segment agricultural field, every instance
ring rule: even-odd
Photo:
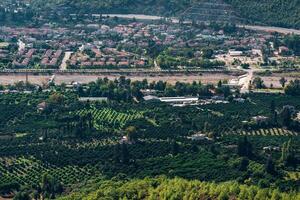
[[[261,129],[250,131],[245,131],[231,132],[223,134],[225,135],[231,135],[231,134],[235,135],[252,136],[287,136],[285,137],[293,136],[297,136],[300,134],[297,132],[288,130],[280,128],[271,128],[269,129]]]
[[[109,108],[99,109],[93,107],[89,109],[78,110],[75,114],[80,116],[84,116],[88,114],[91,114],[93,119],[93,125],[97,130],[101,130],[107,128],[107,127],[116,129],[120,129],[124,127],[125,126],[127,122],[138,119],[143,118],[143,114],[133,110],[134,111],[127,111],[126,113],[122,112],[118,112],[114,110]]]
[[[7,94],[0,94],[0,117],[1,121],[0,138],[0,193],[5,196],[24,186],[28,186],[37,191],[46,173],[50,177],[64,189],[55,191],[55,195],[66,195],[66,191],[74,191],[78,184],[84,184],[93,180],[123,180],[141,179],[163,175],[169,178],[179,177],[189,180],[197,180],[209,182],[219,182],[235,181],[241,184],[247,184],[262,188],[279,188],[280,192],[298,191],[299,175],[299,165],[286,160],[292,151],[298,159],[300,138],[299,131],[293,121],[289,127],[283,125],[284,121],[281,114],[287,105],[298,111],[300,107],[300,103],[297,97],[273,94],[268,95],[256,94],[243,95],[245,102],[239,103],[234,101],[224,104],[214,104],[180,107],[174,107],[165,103],[141,101],[111,100],[107,102],[79,102],[77,91],[66,91],[57,86],[56,91],[34,92],[30,94],[23,93]],[[252,118],[258,115],[267,117],[271,120],[266,124],[253,123]],[[266,162],[271,154],[275,167],[275,172],[266,172]],[[247,154],[239,151],[239,146],[248,146],[250,142],[251,153]],[[196,134],[203,134],[208,138],[197,140],[190,139]],[[266,152],[264,148],[270,146],[280,150]],[[275,109],[278,114],[276,124],[272,117]],[[116,87],[128,88],[115,80]],[[46,107],[42,109],[38,109],[42,101]],[[120,82],[126,83],[126,79],[121,79]]]
[[[18,184],[25,185],[34,185],[38,184],[41,178],[40,175],[46,172],[53,176],[65,185],[73,184],[78,183],[83,180],[86,180],[99,173],[95,166],[90,165],[82,166],[84,167],[73,166],[57,167],[57,166],[42,162],[38,160],[31,156],[27,158],[25,157],[9,157],[1,158],[0,163],[0,174],[1,172],[0,185],[14,182]]]

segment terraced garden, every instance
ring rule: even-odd
[[[261,129],[250,131],[245,131],[229,132],[224,133],[223,135],[236,135],[253,136],[297,136],[300,134],[297,132],[288,130],[281,128],[271,128],[267,129]]]
[[[143,117],[143,114],[134,110],[129,111],[125,112],[119,112],[109,108],[98,109],[94,107],[90,109],[85,109],[77,111],[76,114],[80,116],[85,116],[90,113],[92,115],[94,127],[98,130],[104,130],[108,128],[112,128],[117,129],[123,128],[126,124],[128,122],[133,120],[138,119]]]

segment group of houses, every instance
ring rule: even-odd
[[[89,46],[83,46],[83,50],[73,53],[69,61],[69,64],[70,68],[89,68],[118,67],[144,67],[147,65],[148,61],[147,59],[126,51],[119,51],[115,48],[108,48],[100,49],[95,46],[89,48]]]

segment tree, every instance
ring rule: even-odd
[[[265,87],[264,82],[260,77],[255,77],[253,81],[252,82],[252,83],[256,89],[261,89]]]
[[[280,159],[286,167],[291,167],[296,168],[298,163],[297,157],[295,155],[295,151],[292,146],[292,142],[291,139],[287,142],[286,142],[283,144],[281,149],[282,149],[281,159]]]
[[[211,49],[205,48],[207,49],[202,49],[202,56],[204,59],[208,59],[212,58],[212,57],[214,53],[212,49]]]
[[[272,100],[270,105],[270,109],[271,113],[274,113],[276,108],[275,102],[276,101]]]
[[[227,23],[223,28],[225,34],[231,34],[236,32],[237,30],[237,28],[235,24],[231,24]]]
[[[298,35],[297,35],[291,34],[293,35],[288,35],[284,38],[284,42],[287,46],[288,48],[293,50],[294,52],[294,54],[299,55],[300,55],[300,36]]]
[[[271,156],[269,156],[269,159],[268,157],[267,161],[265,165],[265,169],[267,173],[274,175],[276,173],[275,166],[275,165]]]
[[[249,164],[249,159],[247,157],[243,157],[240,162],[239,170],[244,171],[246,171]]]
[[[22,192],[18,192],[13,199],[14,200],[31,200],[31,199],[28,192],[26,191],[20,191]]]
[[[292,120],[293,113],[295,112],[294,109],[294,107],[292,106],[284,106],[280,114],[282,121],[282,125],[288,127],[290,127]]]
[[[243,69],[249,69],[250,65],[251,64],[246,63],[242,63],[241,66]]]
[[[114,151],[114,160],[117,164],[118,163],[121,161],[121,147],[119,143],[116,145],[115,144]]]
[[[252,145],[248,140],[246,136],[244,138],[239,140],[238,145],[238,154],[239,156],[248,157],[248,158],[252,157],[253,154],[252,149]]]
[[[279,81],[282,87],[284,88],[287,81],[283,76]]]
[[[63,189],[61,183],[52,176],[46,173],[44,174],[43,174],[41,182],[41,189],[43,198],[49,198],[53,199],[57,193],[62,193]]]
[[[218,85],[217,83],[218,88],[221,88],[222,86],[222,80],[219,80]]]
[[[128,164],[130,160],[130,156],[127,146],[127,144],[123,143],[122,142],[121,151],[121,162],[125,164]]]
[[[55,94],[50,95],[48,101],[50,104],[58,105],[62,105],[64,101],[64,97],[63,95],[58,93],[53,93]]]
[[[136,142],[138,138],[138,133],[136,127],[132,126],[128,126],[130,127],[127,127],[125,131],[129,141],[134,142]]]
[[[276,101],[272,100],[270,105],[270,109],[272,117],[272,121],[275,126],[278,122],[277,121],[277,115],[275,102]]]
[[[285,88],[285,92],[287,95],[296,96],[300,96],[300,80],[293,80],[295,81],[290,81],[290,82]]]
[[[173,141],[172,146],[172,155],[177,155],[179,152],[179,146],[177,142],[175,141]]]

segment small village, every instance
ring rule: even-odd
[[[0,69],[58,69],[62,70],[73,69],[119,69],[152,68],[156,70],[165,69],[239,69],[254,66],[260,67],[269,66],[280,68],[297,66],[299,60],[294,51],[284,44],[283,40],[285,36],[271,33],[252,31],[240,28],[232,24],[199,24],[195,25],[189,24],[176,24],[162,21],[136,21],[132,19],[126,20],[108,17],[97,23],[98,20],[88,20],[73,26],[58,27],[52,24],[45,24],[39,28],[17,27],[0,26]]]

